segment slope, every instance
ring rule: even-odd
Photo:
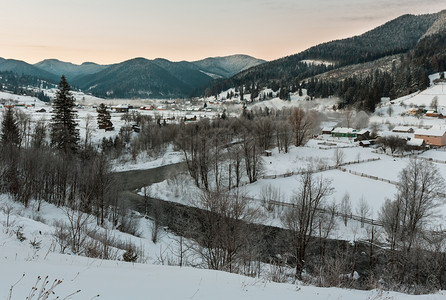
[[[233,56],[217,57],[212,57],[197,61],[192,62],[204,72],[211,74],[216,78],[228,78],[240,72],[252,67],[265,63],[266,61],[259,59],[246,55],[231,55]]]
[[[413,48],[419,40],[434,24],[440,17],[440,13],[423,15],[403,15],[361,35],[345,39],[328,42],[310,48],[300,53],[262,64],[244,71],[225,81],[220,81],[209,89],[213,93],[219,89],[227,89],[231,87],[243,85],[247,86],[252,84],[263,85],[273,82],[281,82],[289,84],[344,66],[372,61],[394,54],[404,53]],[[303,60],[319,60],[329,62],[332,64],[308,64]]]
[[[23,61],[11,59],[6,59],[0,58],[0,72],[9,71],[21,75],[29,75],[40,78],[44,80],[48,80],[56,83],[59,78],[60,80],[60,76],[57,76],[46,71],[36,67]]]
[[[186,94],[191,90],[190,86],[173,75],[152,61],[142,58],[137,58],[113,65],[97,73],[85,76],[76,81],[76,84],[83,89],[96,95],[104,97],[120,98],[127,97],[137,97],[142,98],[147,97],[156,98],[173,97]]]
[[[47,59],[42,61],[34,64],[34,66],[48,72],[58,76],[59,77],[63,75],[70,81],[74,81],[78,78],[87,75],[96,73],[107,68],[107,65],[99,65],[95,63],[91,63],[87,62],[80,65],[73,64],[69,62],[63,62],[56,59]]]

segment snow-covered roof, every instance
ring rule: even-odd
[[[350,128],[339,127],[335,128],[332,132],[333,133],[356,133],[356,129]]]
[[[402,139],[406,139],[406,140],[410,139],[414,137],[414,135],[413,133],[397,132],[387,131],[383,131],[378,133],[378,136],[385,137],[396,136]]]
[[[331,132],[333,129],[333,127],[326,127],[322,128],[323,133],[324,132],[329,131]]]
[[[360,144],[366,145],[370,145],[371,144],[370,141],[366,140],[362,140],[364,141],[360,141]]]
[[[358,135],[362,135],[368,132],[370,132],[370,131],[366,129],[363,129],[357,132]]]
[[[408,132],[414,129],[412,128],[414,127],[406,126],[397,126],[395,127],[394,127],[392,131],[395,132]]]
[[[422,146],[424,142],[424,140],[422,139],[417,138],[413,138],[407,142],[407,145],[412,146]]]
[[[440,127],[433,127],[429,129],[417,129],[415,132],[416,135],[436,136],[444,136],[446,132],[446,128]]]

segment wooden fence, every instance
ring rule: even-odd
[[[340,168],[341,171],[347,172],[354,175],[371,179],[378,181],[380,181],[388,183],[395,185],[399,184],[395,181],[393,181],[375,176],[369,175],[364,173],[358,172],[344,168]]]
[[[446,164],[446,161],[444,160],[440,160],[432,158],[420,157],[416,157],[419,159],[421,159],[437,163]]]
[[[384,226],[384,224],[379,220],[378,220],[371,218],[364,217],[352,214],[353,213],[347,214],[345,214],[340,212],[327,209],[323,208],[318,208],[317,211],[321,213],[332,215],[345,219],[355,220],[360,222],[364,224],[367,224],[375,226]],[[299,207],[296,204],[287,202],[272,200],[268,200],[266,204],[281,207],[287,207],[295,208]],[[264,203],[264,200],[253,198],[248,197],[247,199],[254,202],[260,202]]]
[[[316,169],[312,171],[315,172],[323,172],[325,171],[332,170],[340,168],[342,170],[341,166],[356,164],[374,161],[380,160],[380,158],[369,158],[371,159],[358,160],[342,163],[337,166],[325,166],[319,167]],[[301,175],[308,171],[293,171],[286,173],[283,174],[265,175],[258,178],[263,179],[271,179],[284,178],[289,177],[295,175]]]

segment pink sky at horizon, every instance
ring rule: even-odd
[[[244,54],[267,60],[271,60],[297,53],[317,44],[361,34],[405,13],[417,14],[434,13],[446,8],[446,0],[402,0],[396,1],[374,0],[341,0],[337,1],[321,0],[188,0],[169,0],[159,1],[129,0],[125,2],[114,0],[83,0],[71,1],[47,0],[17,0],[2,3],[0,14],[0,37],[0,57],[23,60],[29,63],[35,63],[45,59],[53,58],[78,64],[88,61],[104,64],[116,63],[136,57],[152,59],[160,57],[175,61],[185,60],[192,61],[208,57]]]

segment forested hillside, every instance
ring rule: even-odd
[[[313,78],[302,84],[308,91],[309,95],[313,97],[326,97],[329,95],[336,95],[343,99],[340,107],[352,105],[359,109],[365,109],[369,111],[374,111],[375,107],[380,101],[381,97],[389,97],[392,99],[418,91],[427,88],[429,84],[428,74],[445,71],[446,65],[446,31],[444,30],[421,39],[414,49],[392,61],[391,69],[386,71],[382,71],[377,68],[374,72],[360,76],[355,75],[342,78],[331,79],[322,77],[318,79]]]
[[[228,80],[219,81],[205,91],[207,96],[216,94],[230,87],[239,87],[243,86],[246,92],[256,92],[266,86],[276,91],[280,88],[283,99],[287,99],[287,93],[296,91],[302,87],[307,88],[310,96],[317,97],[339,96],[344,100],[341,106],[354,104],[359,108],[373,111],[376,105],[381,97],[397,97],[427,87],[428,83],[427,74],[444,70],[444,34],[441,30],[444,26],[443,13],[417,16],[411,15],[402,16],[359,36],[330,42],[315,46],[300,53],[252,68],[238,74]],[[355,72],[348,66],[357,65]],[[314,76],[325,73],[331,75],[327,76]]]

